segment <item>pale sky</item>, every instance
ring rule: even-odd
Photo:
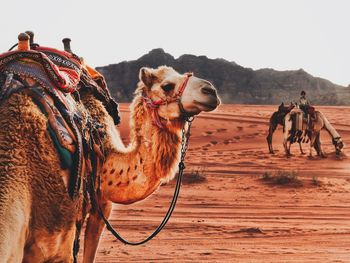
[[[254,69],[265,68],[273,68],[279,70],[297,69],[302,68],[313,75],[328,79],[337,84],[350,85],[350,1],[344,0],[191,0],[128,0],[120,1],[62,0],[58,1],[42,0],[21,1],[20,0],[1,1],[0,7],[1,13],[0,17],[1,31],[0,52],[4,52],[17,41],[18,33],[28,30],[34,31],[36,35],[36,42],[44,46],[62,48],[61,39],[65,37],[71,37],[73,51],[84,58],[91,66],[101,66],[138,58],[152,49],[160,47],[176,57],[184,54],[205,55],[211,58],[223,58]]]

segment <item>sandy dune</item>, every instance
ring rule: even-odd
[[[316,157],[311,160],[300,154],[297,144],[292,146],[293,157],[288,159],[284,155],[282,144],[282,132],[280,128],[275,132],[274,147],[278,152],[274,155],[268,154],[266,141],[268,118],[276,107],[269,106],[223,105],[214,113],[203,114],[194,121],[190,147],[187,157],[187,172],[201,168],[207,180],[199,183],[184,184],[173,216],[162,232],[148,244],[137,247],[126,246],[115,240],[108,231],[104,231],[96,262],[265,262],[350,262],[350,157],[336,158],[331,140],[326,133],[322,133],[322,142],[328,158],[322,159]],[[141,203],[127,206],[115,206],[111,221],[121,234],[131,240],[136,241],[147,236],[157,227],[168,207],[173,192],[174,182],[161,188],[157,193]],[[350,107],[318,107],[334,125],[350,148]],[[296,170],[304,185],[300,188],[268,185],[262,182],[261,175],[266,171],[273,171],[280,169]],[[128,104],[121,105],[122,117],[121,129],[123,137],[128,137]],[[322,183],[320,187],[312,184],[313,177]]]

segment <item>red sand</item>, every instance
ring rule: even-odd
[[[328,158],[322,159],[316,157],[310,161],[305,155],[300,155],[297,144],[292,146],[293,157],[288,159],[284,156],[281,127],[276,132],[274,138],[274,147],[278,152],[274,155],[269,155],[266,140],[269,116],[277,106],[224,105],[216,112],[203,114],[195,119],[187,159],[187,172],[200,168],[204,170],[206,180],[200,183],[183,185],[175,212],[165,228],[155,239],[145,245],[137,247],[126,246],[115,240],[108,231],[104,232],[99,248],[96,262],[292,262],[350,262],[350,161],[345,155],[341,160],[336,158],[329,134],[323,133],[321,139]],[[110,220],[123,236],[133,241],[137,241],[149,235],[161,221],[167,209],[173,193],[174,183],[172,182],[143,202],[126,206],[115,206]],[[350,145],[350,107],[318,107],[338,130],[346,145]],[[264,171],[274,171],[279,169],[296,170],[305,186],[298,188],[268,185],[259,180]],[[128,136],[128,104],[121,105],[122,119],[121,131],[124,138]],[[313,177],[321,182],[321,186],[313,186],[312,181]],[[306,143],[303,149],[308,150]]]

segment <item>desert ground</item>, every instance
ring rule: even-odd
[[[330,137],[323,131],[321,138],[327,159],[316,158],[310,159],[299,153],[298,145],[292,145],[293,157],[285,158],[282,143],[282,127],[277,128],[273,141],[276,154],[269,155],[266,141],[269,116],[278,106],[226,105],[222,105],[217,111],[200,115],[194,120],[189,149],[186,159],[186,176],[174,214],[162,232],[150,242],[138,247],[126,246],[115,240],[108,230],[104,232],[99,248],[96,262],[313,262],[350,262],[350,155],[350,151],[345,147],[343,156],[336,158]],[[142,202],[127,206],[115,205],[111,218],[112,225],[125,237],[132,241],[137,241],[146,237],[158,226],[167,210],[174,188],[174,182],[162,187],[152,196]],[[346,145],[350,146],[350,107],[318,107],[331,122],[341,135]],[[296,172],[301,185],[277,185],[261,179],[264,172],[273,173],[278,170],[287,170]],[[129,110],[127,104],[121,104],[122,123],[120,127],[123,138],[127,143]],[[306,143],[303,149],[308,150]]]

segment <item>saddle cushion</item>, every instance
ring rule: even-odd
[[[46,73],[45,77],[41,74],[40,76],[35,76],[35,72],[28,70],[23,69],[22,74],[32,77],[40,77],[40,82],[48,82],[48,80],[44,78],[49,78],[49,80],[55,86],[67,93],[74,92],[80,80],[82,69],[82,65],[78,63],[78,60],[74,61],[63,54],[60,56],[53,56],[53,51],[45,51],[50,55],[53,60],[51,61],[49,57],[45,53],[34,50],[29,50],[27,51],[12,51],[4,53],[0,55],[0,71],[4,70],[5,67],[8,72],[11,72],[11,64],[16,61],[23,63],[30,61],[34,61],[40,64],[44,69]],[[53,63],[54,60],[57,64]]]

